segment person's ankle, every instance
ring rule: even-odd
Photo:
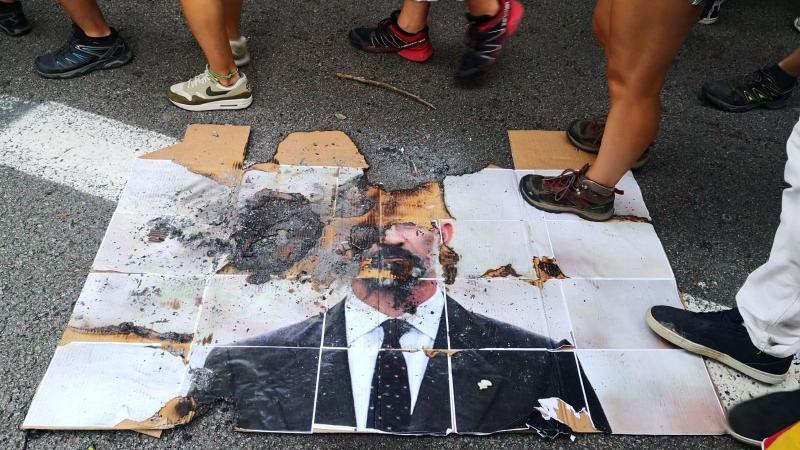
[[[590,169],[584,176],[586,180],[591,182],[595,184],[599,188],[602,190],[608,190],[609,195],[616,191],[616,183],[610,183],[606,180],[601,177],[600,176],[599,180],[594,177]]]
[[[413,35],[418,33],[425,29],[428,26],[425,23],[421,24],[403,20],[402,16],[398,18],[397,23],[396,24],[399,30],[404,33],[409,35]]]
[[[499,0],[489,1],[483,2],[479,5],[475,5],[473,1],[469,6],[468,11],[471,17],[495,17],[500,11],[501,5]]]
[[[216,70],[209,65],[206,66],[206,70],[209,77],[219,84],[225,87],[233,86],[241,77],[237,67],[233,63],[230,67],[220,70]]]
[[[84,34],[89,38],[94,39],[100,39],[105,38],[111,36],[112,32],[111,28],[107,25],[104,27],[97,27],[87,30],[83,29]]]
[[[241,76],[238,72],[229,79],[218,79],[217,82],[221,85],[225,87],[229,87],[234,85],[235,84],[241,79]]]

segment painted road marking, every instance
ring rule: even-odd
[[[4,125],[0,131],[0,163],[31,175],[68,186],[77,190],[109,200],[116,201],[128,178],[135,157],[177,142],[174,138],[162,134],[128,125],[118,121],[53,102],[34,104],[24,102],[12,97],[0,96],[0,124]]]

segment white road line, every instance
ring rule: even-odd
[[[707,365],[711,378],[716,386],[723,406],[727,409],[736,404],[746,400],[764,395],[771,392],[794,390],[800,389],[800,364],[796,359],[786,380],[778,385],[770,386],[754,380],[736,371],[714,361],[706,360]],[[706,312],[727,309],[722,305],[692,296],[688,294],[682,294],[683,301],[689,310]]]
[[[174,138],[53,102],[48,102],[33,107],[0,130],[0,163],[29,174],[71,187],[85,193],[116,201],[128,178],[133,159],[138,156],[177,142]],[[16,99],[5,96],[6,104],[14,105]],[[5,99],[0,95],[0,104]]]

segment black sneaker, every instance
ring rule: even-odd
[[[524,6],[517,0],[499,0],[500,10],[495,16],[474,17],[468,14],[469,25],[466,37],[467,50],[463,55],[458,69],[456,73],[457,78],[463,80],[470,80],[488,72],[500,56],[508,38],[513,36],[521,21],[524,13]]]
[[[777,109],[786,106],[788,100],[797,84],[796,82],[786,89],[781,89],[769,73],[763,68],[747,75],[724,80],[711,81],[704,84],[701,91],[703,96],[714,106],[722,110],[730,112],[745,112],[756,108]]]
[[[741,403],[735,406],[728,412],[726,427],[731,436],[743,442],[760,447],[762,441],[791,426],[800,421],[800,390],[784,392],[776,392]]]
[[[699,24],[708,25],[714,24],[718,20],[721,7],[725,0],[707,0],[705,5],[704,10],[698,22]]]
[[[655,333],[675,345],[689,351],[721,362],[759,381],[770,384],[782,382],[788,372],[793,358],[778,358],[762,352],[754,346],[744,325],[742,317],[736,308],[729,310],[717,312],[697,313],[678,308],[666,306],[653,306],[648,312],[646,318],[648,324]]]
[[[99,69],[110,69],[122,66],[132,60],[133,54],[131,50],[113,27],[108,37],[100,38],[88,37],[78,26],[73,24],[73,32],[68,42],[61,48],[53,52],[37,57],[35,63],[37,73],[46,78],[64,79],[80,76]]]
[[[23,11],[21,2],[17,1],[13,3],[0,3],[0,29],[7,35],[16,37],[21,36],[29,32],[32,28]]]
[[[597,154],[599,152],[606,123],[606,116],[595,119],[580,119],[572,121],[567,128],[566,133],[568,138],[576,148],[591,153]],[[651,143],[638,160],[636,161],[631,169],[639,169],[649,162],[654,143]]]
[[[585,177],[589,167],[588,163],[579,171],[569,169],[564,171],[561,175],[554,177],[547,177],[540,175],[526,175],[521,179],[519,189],[525,201],[538,209],[553,213],[572,213],[591,221],[605,221],[613,217],[615,195],[624,193],[614,188],[605,187]]]

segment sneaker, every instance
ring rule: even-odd
[[[718,361],[764,383],[775,384],[782,381],[789,370],[793,357],[778,358],[762,352],[752,343],[741,316],[736,308],[729,310],[717,312],[697,313],[678,308],[666,306],[653,306],[646,315],[647,323],[655,333],[675,345],[689,351]]]
[[[791,95],[796,83],[787,89],[781,89],[767,71],[762,69],[746,75],[730,79],[706,82],[702,87],[702,95],[714,106],[725,111],[734,112],[743,112],[757,108],[776,109],[784,107]]]
[[[756,446],[761,446],[762,441],[797,423],[800,423],[800,390],[771,393],[739,404],[730,409],[727,415],[726,428],[731,436],[740,441]]]
[[[425,62],[433,55],[433,47],[430,40],[427,27],[417,33],[411,34],[404,31],[396,24],[400,11],[396,10],[388,18],[383,20],[375,27],[361,27],[352,29],[349,34],[349,40],[354,47],[370,53],[395,53],[408,60],[415,62]]]
[[[504,49],[506,42],[516,31],[522,19],[524,12],[524,6],[517,0],[499,0],[501,10],[493,17],[486,16],[476,17],[467,14],[469,25],[466,37],[466,43],[467,49],[461,59],[460,65],[456,73],[456,77],[463,80],[471,79],[486,73],[496,62]]]
[[[244,109],[252,104],[252,89],[244,73],[239,73],[240,79],[231,86],[223,86],[207,70],[185,82],[175,84],[171,86],[167,94],[170,101],[180,108],[193,111],[226,110]]]
[[[115,29],[111,28],[111,34],[103,38],[96,38],[88,37],[78,26],[73,24],[73,32],[67,43],[59,49],[50,53],[35,58],[35,67],[38,74],[46,78],[63,79],[84,75],[99,69],[110,69],[119,67],[131,61],[133,57],[133,53]]]
[[[800,16],[799,16],[793,21],[793,25],[796,31],[800,32]]]
[[[29,32],[32,28],[23,11],[21,2],[17,1],[12,3],[0,3],[0,29],[7,35],[16,37],[21,36]]]
[[[591,221],[606,221],[614,215],[614,206],[615,194],[624,194],[619,190],[603,186],[589,179],[585,175],[589,168],[588,163],[579,171],[569,169],[564,171],[561,175],[554,177],[547,177],[539,175],[526,175],[521,179],[519,189],[526,202],[538,209],[553,213],[572,213]]]
[[[599,153],[606,122],[606,116],[595,119],[581,119],[575,120],[569,124],[565,133],[574,146],[581,150],[595,154]],[[632,169],[638,169],[644,166],[650,159],[651,153],[654,143],[651,144],[633,166]]]
[[[699,24],[708,25],[714,24],[718,20],[721,7],[725,0],[707,0],[705,4],[704,10],[698,22]]]
[[[230,40],[229,42],[232,53],[234,58],[234,62],[237,67],[242,67],[250,63],[250,55],[249,50],[247,46],[248,41],[246,37],[242,36],[237,40]]]

